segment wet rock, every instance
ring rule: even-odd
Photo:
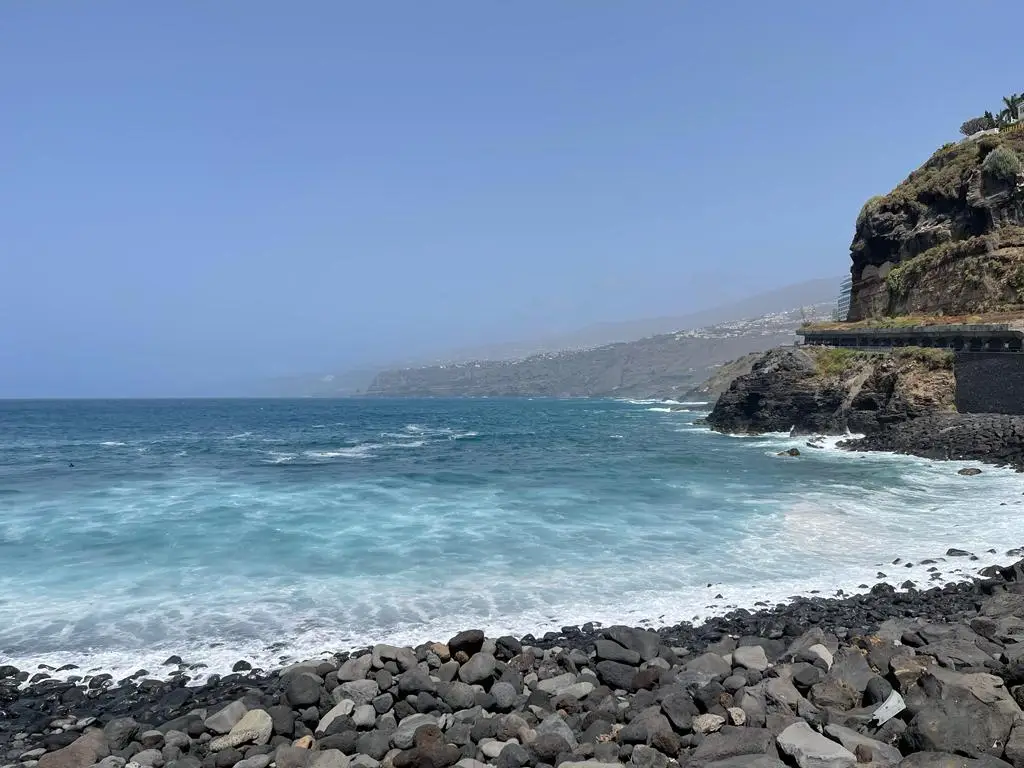
[[[963,476],[974,476],[982,474],[982,470],[975,468],[964,468],[959,470],[957,474]]]

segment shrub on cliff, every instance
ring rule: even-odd
[[[1017,153],[1005,145],[1000,145],[987,154],[982,165],[983,171],[991,176],[1000,180],[1009,182],[1014,181],[1021,171],[1021,163]]]
[[[839,347],[826,347],[815,350],[814,354],[816,371],[820,376],[836,377],[844,375],[856,361],[862,359],[863,355],[855,350]]]
[[[984,115],[984,116],[972,118],[964,122],[960,128],[960,132],[966,136],[970,136],[981,131],[991,129],[996,127],[995,122],[991,115]]]

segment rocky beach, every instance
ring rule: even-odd
[[[565,767],[615,765],[662,768],[673,765],[730,768],[894,766],[991,767],[1024,763],[1024,560],[1005,567],[990,566],[969,580],[923,589],[878,584],[863,594],[834,598],[802,597],[754,612],[740,609],[698,625],[682,624],[657,630],[589,624],[539,636],[489,638],[478,629],[414,647],[379,645],[263,672],[240,659],[231,675],[210,677],[201,687],[188,684],[197,667],[172,656],[162,670],[142,671],[124,680],[63,670],[0,668],[0,763],[19,768],[332,768]],[[971,553],[951,548],[936,564],[971,563]]]

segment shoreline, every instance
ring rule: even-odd
[[[982,600],[1024,587],[1024,560],[988,567],[964,580],[924,589],[899,590],[879,582],[864,593],[840,598],[810,595],[755,611],[736,609],[696,625],[682,623],[657,629],[585,625],[534,636],[492,638],[481,630],[463,630],[450,640],[405,647],[377,645],[264,671],[240,662],[231,674],[210,677],[202,686],[186,687],[180,674],[165,682],[144,676],[118,682],[105,675],[65,682],[47,678],[24,685],[30,672],[0,666],[0,763],[31,768],[86,768],[91,762],[46,761],[48,751],[56,755],[105,738],[107,753],[153,768],[228,768],[244,759],[261,758],[244,768],[286,767],[295,743],[309,751],[297,765],[313,768],[320,754],[336,754],[346,768],[356,759],[363,768],[404,768],[401,755],[417,748],[418,734],[402,733],[406,723],[440,726],[439,744],[455,747],[441,767],[466,759],[493,763],[512,744],[533,750],[541,733],[556,732],[569,746],[567,760],[630,761],[640,753],[665,768],[646,748],[683,763],[715,733],[737,740],[748,727],[782,747],[786,729],[801,719],[819,727],[829,723],[795,710],[782,721],[756,723],[758,706],[739,695],[771,680],[795,680],[810,664],[785,661],[784,650],[809,637],[821,640],[837,660],[865,637],[885,636],[894,649],[939,643],[952,629],[918,630],[918,641],[899,626],[963,627],[955,632],[983,632],[977,618]],[[669,701],[651,696],[664,686],[692,698],[685,727],[671,717],[675,738],[625,740],[628,725],[614,727],[624,714]],[[1017,649],[978,639],[984,649],[950,646],[951,670],[982,666],[987,673],[1002,671]],[[628,705],[617,713],[588,748],[585,713],[593,690],[603,691]],[[246,709],[266,711],[266,737],[247,736],[230,748],[236,752],[222,758],[221,740],[234,733]],[[518,712],[517,728],[501,739],[477,722],[510,718]],[[767,660],[744,667],[736,643],[767,650]],[[823,712],[828,695],[801,685],[799,699]],[[731,707],[719,707],[700,697],[705,688],[730,692]],[[881,744],[898,744],[882,726],[871,734]],[[222,726],[212,715],[221,710],[239,715]],[[829,664],[813,674],[823,681],[840,667]],[[519,768],[547,764],[542,755],[531,762],[523,757]],[[458,728],[467,719],[473,721],[472,739]],[[346,718],[333,730],[321,726],[332,717]],[[115,737],[122,726],[133,730],[128,741]],[[697,729],[702,712],[710,726],[707,731]],[[468,643],[464,656],[457,653],[459,643]],[[936,649],[939,667],[948,664]],[[188,746],[175,735],[187,732]],[[613,756],[600,744],[614,745]]]
[[[1024,556],[1024,536],[1019,546],[1002,551],[991,548],[974,552],[954,546],[919,558],[894,549],[890,560],[865,562],[860,577],[834,578],[829,583],[803,581],[789,589],[735,585],[713,582],[692,589],[703,596],[704,610],[690,617],[664,616],[637,619],[620,613],[599,619],[589,615],[576,622],[552,617],[546,622],[511,622],[527,630],[510,629],[509,621],[476,624],[490,635],[536,638],[543,646],[545,637],[555,639],[566,628],[593,627],[592,635],[605,626],[624,625],[665,633],[714,624],[737,612],[760,613],[784,610],[803,601],[860,599],[869,596],[878,585],[891,586],[897,595],[971,583],[987,568],[1004,567],[1009,559]],[[108,676],[119,684],[142,679],[164,682],[177,680],[193,690],[203,687],[211,678],[227,676],[240,663],[262,671],[269,676],[292,665],[312,660],[342,657],[383,643],[410,647],[437,642],[437,637],[458,633],[462,625],[455,621],[431,629],[375,632],[364,641],[301,643],[307,649],[314,645],[322,650],[305,652],[287,649],[300,644],[283,640],[264,648],[262,653],[250,653],[219,643],[202,650],[168,647],[148,656],[140,650],[104,651],[98,655],[104,658],[120,656],[129,660],[113,665],[97,662],[96,656],[72,651],[16,657],[0,654],[0,668],[14,667],[51,681]],[[966,554],[949,555],[950,549]],[[267,664],[270,655],[277,656]]]
[[[514,635],[540,647],[548,646],[566,635],[593,639],[605,627],[623,625],[667,635],[699,631],[704,627],[717,625],[735,615],[749,614],[756,617],[786,612],[793,606],[808,602],[828,604],[869,599],[881,588],[891,588],[894,595],[912,595],[971,584],[982,578],[982,572],[1012,566],[1018,557],[1024,557],[1023,539],[1020,546],[1001,552],[991,548],[979,553],[955,547],[916,561],[897,555],[889,563],[873,562],[864,568],[879,569],[875,577],[847,587],[825,586],[796,589],[786,598],[739,601],[729,596],[730,588],[722,583],[709,583],[701,588],[707,595],[706,613],[666,624],[657,622],[663,618],[634,620],[618,618],[603,620],[592,619],[572,624],[554,619],[548,624],[535,625],[528,633],[509,631],[498,625],[480,625],[488,637]],[[194,689],[202,688],[211,679],[231,674],[229,667],[245,665],[269,678],[292,665],[356,654],[380,644],[414,647],[438,642],[437,638],[425,636],[426,629],[410,642],[408,632],[400,637],[383,633],[371,641],[323,650],[313,654],[281,653],[275,663],[261,666],[243,652],[231,654],[234,660],[216,667],[196,652],[183,649],[160,651],[160,662],[132,664],[133,672],[118,676],[113,669],[92,664],[88,653],[63,652],[25,662],[0,654],[0,669],[16,668],[38,678],[43,685],[77,679],[87,683],[94,677],[103,676],[125,686],[142,679],[163,682],[176,681]],[[267,652],[284,651],[285,640],[267,648]],[[440,634],[457,634],[461,628],[439,629]],[[20,689],[29,690],[28,680],[21,680]],[[128,651],[124,655],[138,658],[136,652]]]

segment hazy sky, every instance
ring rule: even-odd
[[[722,2],[565,0],[356,2],[255,0],[45,2],[9,0],[0,11],[0,395],[121,395],[195,393],[225,381],[278,375],[574,328],[598,321],[681,313],[803,279],[844,273],[855,216],[868,195],[886,191],[956,132],[960,123],[1023,87],[1020,43],[1024,2]]]

